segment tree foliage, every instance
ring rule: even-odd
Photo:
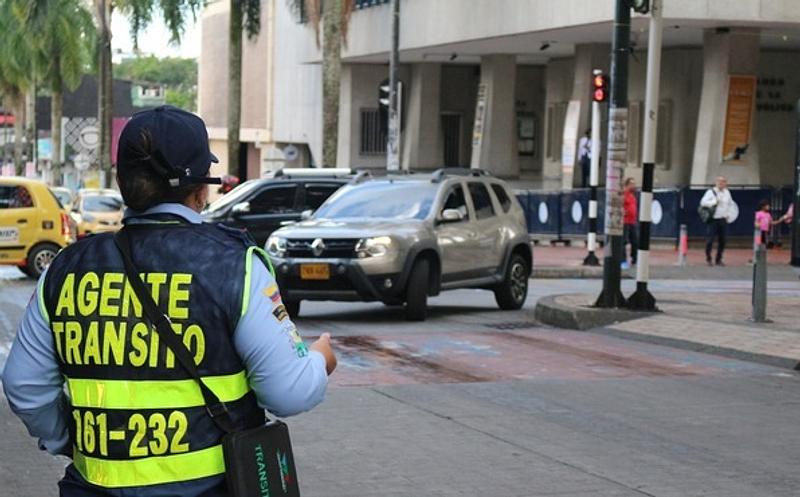
[[[160,84],[166,86],[166,97],[167,103],[190,111],[196,111],[197,81],[197,60],[190,58],[171,57],[161,58],[151,55],[124,60],[114,66],[114,73],[120,78],[134,81]]]

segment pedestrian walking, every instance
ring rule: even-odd
[[[726,241],[727,225],[735,220],[738,213],[738,207],[735,203],[727,186],[727,179],[721,176],[716,179],[716,185],[705,192],[700,202],[700,208],[707,211],[707,235],[705,251],[707,264],[712,266],[712,250],[715,239],[717,244],[714,263],[719,266],[724,266],[723,257]]]
[[[759,230],[760,234],[760,245],[768,245],[769,241],[769,232],[772,225],[777,224],[777,222],[773,221],[772,215],[770,211],[771,206],[769,200],[763,200],[759,202],[758,209],[755,214],[755,218],[754,222],[755,228]]]
[[[286,311],[266,256],[243,231],[202,223],[199,213],[208,200],[208,184],[219,184],[219,179],[209,177],[210,164],[217,161],[209,149],[206,127],[200,117],[167,105],[135,114],[121,132],[117,160],[117,180],[127,209],[120,234],[105,233],[88,237],[62,250],[40,279],[20,325],[5,368],[3,386],[10,405],[45,451],[73,459],[59,485],[61,497],[140,496],[230,496],[225,479],[226,465],[221,444],[225,423],[235,431],[264,426],[266,410],[283,417],[309,410],[324,399],[328,377],[337,363],[327,333],[307,348]],[[153,320],[155,308],[163,319]]]
[[[578,162],[581,168],[581,187],[586,189],[589,185],[591,164],[591,129],[587,129],[584,135],[580,139],[578,145]]]
[[[631,177],[627,177],[624,182],[623,187],[623,256],[622,269],[627,269],[632,265],[637,265],[638,240],[637,227],[638,218],[635,180]],[[626,247],[630,243],[630,264],[628,260]]]

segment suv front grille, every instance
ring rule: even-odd
[[[312,248],[315,239],[287,239],[287,256],[299,258],[353,258],[356,256],[355,247],[359,240],[357,239],[321,239],[325,247],[319,255],[314,254]]]

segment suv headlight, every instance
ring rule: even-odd
[[[287,244],[286,239],[278,236],[270,236],[266,244],[266,250],[269,255],[281,258],[285,255],[287,248]]]
[[[355,248],[356,253],[359,258],[376,257],[385,256],[392,248],[393,242],[390,236],[382,236],[378,237],[360,239]]]

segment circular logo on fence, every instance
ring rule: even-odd
[[[573,222],[577,224],[581,222],[583,215],[583,211],[582,206],[580,202],[576,200],[573,203],[571,209],[571,215]]]
[[[548,208],[546,203],[542,201],[539,203],[538,210],[538,219],[541,224],[546,224],[549,217],[549,213]]]
[[[731,206],[731,213],[727,220],[728,224],[733,223],[738,219],[740,213],[738,205],[734,201]]]
[[[80,144],[85,148],[89,150],[93,150],[99,147],[100,137],[99,130],[96,126],[88,125],[80,130],[78,139]]]
[[[652,224],[657,225],[662,221],[663,215],[663,211],[662,206],[659,200],[652,200],[651,214],[652,220]]]

